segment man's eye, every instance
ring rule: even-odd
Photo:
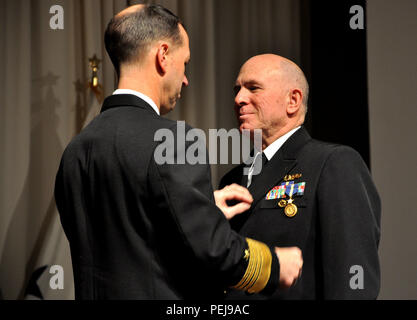
[[[256,86],[252,86],[248,88],[250,89],[248,90],[253,91],[255,91],[260,88]]]

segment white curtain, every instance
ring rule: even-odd
[[[54,179],[63,150],[74,135],[98,113],[100,104],[95,95],[87,86],[92,73],[87,62],[94,54],[101,60],[99,78],[104,96],[111,94],[116,85],[113,69],[104,49],[103,32],[110,18],[129,4],[145,2],[160,3],[179,15],[184,22],[190,37],[192,58],[188,71],[190,86],[184,90],[183,98],[169,118],[182,120],[207,132],[209,128],[233,128],[236,124],[233,112],[233,85],[241,64],[252,55],[269,52],[278,53],[300,63],[300,9],[298,0],[178,0],[144,1],[112,0],[62,0],[58,2],[64,10],[64,30],[52,30],[48,24],[52,16],[49,12],[50,7],[57,4],[55,0],[0,0],[0,7],[0,157],[0,295],[6,299],[38,298],[51,299],[72,299],[74,295],[71,261],[68,244],[61,227],[53,196]],[[49,286],[51,265],[61,265],[64,271],[64,290],[52,290]],[[224,172],[232,166],[212,166],[214,188]]]
[[[187,73],[190,84],[188,88],[184,89],[181,100],[172,113],[168,117],[174,120],[184,120],[192,126],[203,129],[208,137],[208,129],[223,128],[228,130],[236,127],[237,123],[233,109],[233,89],[236,77],[242,64],[252,56],[264,53],[274,53],[282,55],[293,60],[301,65],[301,17],[300,0],[162,0],[160,1],[131,1],[135,3],[141,3],[145,2],[162,4],[175,13],[182,19],[190,37],[191,61]],[[214,165],[212,168],[213,184],[216,189],[221,178],[234,165]]]
[[[32,288],[25,294],[31,279],[35,281],[31,286],[38,285],[44,299],[73,299],[73,278],[68,243],[62,231],[53,196],[54,181],[60,157],[65,146],[100,106],[92,91],[86,88],[91,74],[87,60],[95,54],[104,61],[99,75],[105,91],[110,92],[114,86],[114,75],[109,61],[104,58],[103,29],[113,14],[126,6],[126,1],[102,1],[98,0],[80,1],[67,0],[58,2],[64,10],[64,30],[52,30],[49,23],[52,16],[49,11],[56,1],[1,0],[0,5],[1,63],[0,90],[0,148],[1,152],[0,161],[0,289],[4,299],[29,298],[40,298]],[[51,290],[49,286],[51,265],[61,265],[64,271],[64,290]],[[41,274],[33,273],[43,266],[48,266]]]

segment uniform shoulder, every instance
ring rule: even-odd
[[[312,150],[326,155],[329,156],[334,153],[339,154],[339,153],[348,154],[359,154],[355,149],[351,147],[346,145],[328,142],[323,141],[314,139],[311,139],[309,144],[307,146],[308,151]]]
[[[305,152],[310,155],[315,155],[319,158],[326,163],[339,163],[345,166],[351,164],[360,162],[361,164],[365,163],[362,157],[357,150],[351,147],[346,145],[333,143],[312,139],[305,149]]]

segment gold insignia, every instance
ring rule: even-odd
[[[279,207],[283,208],[284,207],[287,205],[287,201],[283,199],[281,199],[278,203]]]
[[[250,253],[248,249],[245,249],[244,259],[247,261],[249,259]]]
[[[297,179],[302,177],[302,174],[297,173],[297,174],[290,175],[286,175],[284,178],[284,181],[289,181]]]

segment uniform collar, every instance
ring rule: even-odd
[[[269,145],[268,147],[264,149],[264,153],[268,160],[269,162],[276,153],[282,146],[295,132],[301,128],[301,126],[298,127],[293,129],[282,136]]]
[[[116,95],[112,95],[108,97],[104,100],[101,112],[103,112],[107,110],[112,108],[125,107],[137,107],[148,110],[148,111],[153,113],[154,114],[156,112],[152,106],[144,100],[140,98],[136,95],[128,94],[118,94]]]
[[[148,103],[155,111],[159,116],[160,114],[160,113],[159,109],[155,103],[151,98],[144,94],[140,92],[134,90],[128,89],[118,89],[113,92],[113,95],[128,94],[134,95],[138,97]]]

